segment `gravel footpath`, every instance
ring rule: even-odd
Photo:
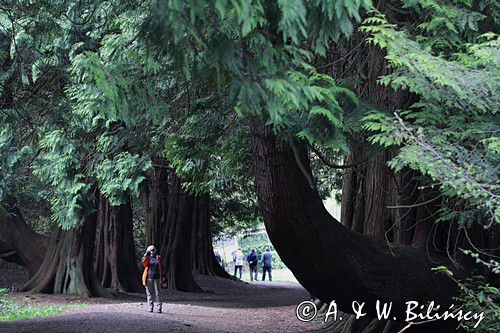
[[[63,311],[57,316],[7,322],[0,322],[0,332],[119,332],[123,333],[134,332],[263,332],[302,332],[318,328],[319,323],[302,323],[295,316],[295,308],[297,304],[308,298],[308,293],[298,284],[279,282],[255,282],[251,284],[211,277],[198,277],[197,281],[206,292],[201,294],[175,293],[162,290],[163,314],[148,313],[144,296],[137,294],[117,294],[114,299],[103,299],[99,298],[83,299],[69,296],[32,294],[24,293],[14,295],[16,300],[21,301],[27,299],[34,303],[45,304],[65,304],[77,302],[83,302],[89,305]]]

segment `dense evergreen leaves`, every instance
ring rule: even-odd
[[[467,232],[474,225],[494,232],[498,228],[499,100],[498,87],[499,71],[498,2],[489,0],[405,0],[398,2],[381,1],[374,5],[368,0],[197,0],[21,1],[1,0],[0,5],[0,203],[22,198],[50,206],[52,215],[47,218],[61,228],[56,234],[91,259],[92,255],[80,241],[82,223],[96,216],[96,198],[105,199],[109,210],[134,201],[142,189],[148,203],[160,204],[159,215],[150,218],[148,224],[167,225],[167,212],[182,212],[186,217],[195,201],[203,197],[203,214],[209,209],[216,219],[212,232],[229,234],[257,227],[261,222],[254,186],[255,166],[249,141],[254,140],[256,123],[271,126],[274,136],[290,145],[297,165],[310,186],[324,198],[341,187],[342,170],[354,167],[340,163],[356,142],[368,132],[372,145],[363,150],[392,156],[389,165],[398,177],[401,171],[411,169],[430,186],[441,191],[438,221],[451,221]],[[383,76],[378,77],[379,91],[408,92],[410,106],[392,113],[372,107],[359,85],[367,76],[356,71],[375,59],[381,48],[384,52]],[[471,307],[493,307],[490,296],[499,293],[485,282],[455,280],[469,293],[461,299]],[[485,266],[486,275],[499,273],[494,250],[476,249],[463,252]],[[166,199],[169,185],[152,187],[152,179],[167,182],[172,175],[180,207],[167,207],[166,203],[154,203],[156,197]],[[338,50],[348,48],[343,57],[323,66],[324,58]],[[313,174],[304,165],[303,147],[310,147]],[[354,47],[346,42],[353,33],[361,43]],[[355,67],[335,66],[348,57]],[[367,41],[376,52],[360,52]],[[170,225],[185,226],[182,220],[171,218]],[[86,292],[99,289],[98,283],[91,288],[79,285]],[[203,230],[207,229],[209,217],[203,216]],[[161,196],[147,192],[161,187]],[[54,238],[53,249],[64,246]],[[95,228],[96,220],[84,227]],[[158,170],[164,178],[154,178]]]
[[[376,12],[366,19],[362,29],[370,34],[369,41],[387,50],[386,59],[394,70],[391,74],[381,77],[378,82],[396,89],[406,89],[418,96],[418,100],[406,110],[399,110],[392,115],[378,112],[366,117],[365,128],[374,132],[370,141],[387,146],[399,145],[398,155],[388,164],[396,171],[409,167],[429,176],[433,187],[437,187],[448,199],[441,208],[441,221],[455,221],[467,236],[470,227],[478,222],[484,229],[493,233],[497,230],[500,215],[499,204],[498,167],[500,160],[498,111],[500,106],[498,95],[500,65],[499,60],[498,11],[498,4],[483,0],[477,3],[458,1],[445,2],[433,1],[406,2],[406,7],[416,12],[418,24],[400,29],[397,25],[388,23],[384,16]],[[480,278],[458,282],[463,291],[462,300],[469,309],[484,308],[491,317],[483,324],[482,329],[495,331],[498,306],[484,294],[498,295],[499,291]],[[499,264],[493,251],[476,250],[462,250],[466,255],[470,255],[488,271],[499,275]]]

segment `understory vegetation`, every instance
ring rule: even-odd
[[[12,300],[7,297],[7,289],[2,288],[0,291],[0,321],[15,320],[25,319],[37,317],[43,317],[48,316],[55,315],[59,314],[63,310],[79,306],[83,306],[86,305],[82,303],[67,305],[32,305],[27,302],[23,304],[19,304]]]

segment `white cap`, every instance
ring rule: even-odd
[[[152,252],[153,250],[156,251],[156,250],[155,246],[152,245],[148,246],[147,251],[148,252]]]

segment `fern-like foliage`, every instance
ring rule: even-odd
[[[404,32],[398,31],[378,13],[373,18],[367,19],[364,29],[373,35],[368,40],[387,49],[387,58],[394,70],[392,74],[380,78],[380,83],[390,85],[395,89],[407,89],[420,96],[420,100],[412,106],[410,110],[401,110],[395,121],[383,114],[375,114],[367,117],[367,129],[380,132],[372,137],[372,141],[386,145],[397,144],[403,146],[398,157],[391,162],[392,166],[398,169],[404,166],[409,166],[429,175],[441,184],[446,194],[469,199],[475,204],[487,210],[490,220],[498,221],[498,169],[498,119],[496,115],[500,107],[500,101],[498,97],[499,57],[500,46],[497,35],[491,34],[478,36],[478,43],[464,45],[465,53],[454,53],[447,57],[434,54]]]

